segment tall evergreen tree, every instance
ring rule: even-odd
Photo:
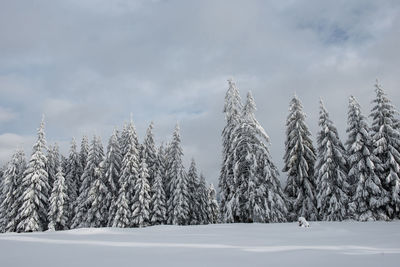
[[[362,115],[360,105],[352,95],[349,100],[348,123],[347,134],[348,132],[348,139],[346,143],[347,149],[349,169],[348,175],[351,187],[352,197],[349,207],[349,212],[352,218],[361,221],[388,219],[384,208],[388,201],[387,193],[383,188],[380,180],[376,172],[380,170],[381,166],[379,160],[373,153],[372,141],[370,137],[369,128],[366,121],[366,118]]]
[[[285,144],[284,167],[282,171],[287,173],[287,180],[285,192],[289,199],[290,216],[290,220],[296,220],[300,216],[307,218],[309,220],[316,220],[318,216],[316,198],[316,185],[314,175],[314,167],[316,159],[315,150],[312,143],[311,134],[305,122],[306,115],[303,111],[303,107],[299,98],[295,95],[290,102],[289,113],[286,123],[286,139]]]
[[[196,166],[194,159],[192,159],[188,172],[188,185],[189,201],[190,199],[189,206],[189,223],[193,225],[195,225],[200,224],[201,218],[201,214],[199,209],[200,205],[200,201],[198,192],[199,188],[199,179]]]
[[[205,178],[202,173],[201,175],[200,173],[200,178],[197,190],[197,195],[199,202],[198,210],[199,216],[199,223],[202,224],[208,224],[209,222],[209,215],[208,217],[209,211],[209,194],[205,179]],[[217,212],[218,212],[219,215],[219,209]]]
[[[44,128],[45,124],[43,118],[38,131],[38,138],[32,149],[32,154],[26,169],[24,173],[21,185],[22,195],[22,203],[20,208],[19,208],[17,220],[19,221],[17,228],[17,232],[25,232],[42,231],[47,229],[47,212],[49,204],[48,200],[49,196],[49,187],[48,176],[46,168],[46,164],[47,160],[44,151],[46,148],[46,144]]]
[[[74,216],[74,211],[76,203],[79,193],[79,179],[80,181],[79,171],[81,167],[80,165],[81,163],[79,159],[79,155],[77,151],[76,142],[74,137],[71,142],[70,150],[69,155],[67,161],[67,165],[65,173],[65,182],[67,189],[67,193],[69,200],[69,213],[68,224],[70,224],[72,219]]]
[[[120,145],[119,140],[118,132],[115,130],[109,140],[106,157],[104,164],[105,178],[108,191],[107,199],[106,208],[109,212],[108,222],[108,226],[112,226],[112,223],[115,216],[116,207],[115,206],[117,200],[119,188],[119,180],[121,173],[122,158]]]
[[[222,156],[223,160],[220,173],[219,184],[221,199],[221,217],[223,222],[229,223],[234,222],[234,213],[236,196],[235,195],[235,186],[233,176],[233,155],[232,151],[233,131],[239,124],[241,119],[242,105],[240,95],[235,83],[231,80],[228,80],[229,87],[225,97],[225,103],[223,112],[225,113],[226,125],[223,130],[222,134],[223,144]]]
[[[69,202],[68,189],[61,166],[59,166],[58,169],[50,197],[50,206],[48,215],[49,219],[49,223],[48,228],[52,230],[64,230],[68,229],[68,223],[70,208],[71,207]]]
[[[154,126],[153,121],[149,126],[146,132],[146,135],[143,144],[142,158],[144,156],[147,167],[149,176],[148,181],[149,179],[149,185],[152,186],[156,173],[158,160],[157,156],[157,152],[154,140],[153,129]]]
[[[321,99],[320,104],[320,115],[319,122],[320,130],[317,137],[318,148],[317,183],[317,198],[319,213],[322,220],[335,221],[340,221],[345,219],[347,215],[347,206],[349,201],[348,197],[349,191],[349,186],[347,174],[348,172],[346,157],[346,152],[342,143],[339,138],[337,130],[333,123],[329,118],[329,115]]]
[[[57,143],[56,143],[52,146],[50,145],[47,150],[47,160],[46,165],[48,176],[48,177],[50,188],[52,188],[54,181],[55,181],[57,172],[60,165],[60,159],[59,148]]]
[[[374,148],[373,154],[378,157],[382,165],[382,170],[378,173],[384,190],[388,192],[389,202],[386,206],[386,211],[389,218],[396,218],[400,216],[400,123],[396,116],[397,112],[386,95],[381,86],[378,83],[375,85],[376,97],[373,101],[374,106],[371,112],[371,116],[373,120],[371,130],[372,128],[372,140]]]
[[[152,196],[150,205],[151,209],[151,214],[150,221],[152,225],[156,225],[165,224],[166,222],[166,218],[167,214],[166,209],[166,198],[165,194],[163,181],[163,177],[161,173],[161,168],[158,168],[156,172],[155,178],[154,180],[152,188],[151,186]]]
[[[168,174],[167,176],[170,182],[170,196],[168,200],[168,223],[176,225],[187,225],[189,222],[189,203],[190,201],[188,189],[188,178],[183,165],[182,160],[183,152],[181,146],[181,142],[179,130],[179,126],[177,123],[175,130],[173,134],[173,138],[168,150],[168,160],[170,165],[168,169]]]
[[[81,193],[81,191],[80,191],[83,180],[83,178],[82,176],[87,163],[89,152],[89,143],[88,139],[86,135],[85,134],[82,138],[80,147],[79,158],[80,163],[79,168],[77,172],[77,175],[79,178],[77,185],[78,187],[78,197]]]
[[[216,199],[216,193],[213,184],[211,184],[208,191],[208,214],[209,222],[210,224],[214,224],[218,223],[219,213],[219,208],[218,203]]]
[[[78,228],[89,227],[90,225],[88,222],[88,211],[90,207],[90,191],[95,180],[99,177],[101,170],[101,165],[104,156],[103,147],[99,138],[95,136],[94,137],[90,147],[86,166],[82,175],[82,183],[80,189],[80,193],[77,199],[77,204],[75,208],[75,215],[72,222],[72,228]]]
[[[122,137],[124,146],[123,148],[124,154],[122,162],[122,170],[119,182],[119,190],[115,208],[115,216],[113,220],[112,226],[124,228],[133,226],[132,219],[133,197],[135,193],[135,182],[139,175],[139,144],[135,128],[132,119],[122,133]]]
[[[150,193],[150,188],[148,180],[149,175],[146,162],[146,158],[143,157],[140,164],[139,174],[137,179],[135,181],[135,194],[133,200],[132,215],[133,225],[139,227],[143,227],[149,225],[150,219],[150,200],[151,202]]]
[[[278,180],[278,171],[276,167],[273,163],[267,145],[269,142],[269,138],[262,127],[256,119],[254,113],[256,109],[254,100],[250,92],[247,94],[247,101],[244,107],[241,122],[235,129],[233,133],[234,138],[232,143],[232,147],[234,167],[233,171],[235,184],[234,193],[235,198],[233,207],[235,222],[277,222],[286,221],[287,211],[285,196]]]
[[[26,167],[25,155],[22,149],[18,149],[13,155],[4,172],[2,176],[3,177],[2,186],[2,201],[0,204],[0,218],[1,228],[6,232],[15,232],[17,228],[18,223],[17,219],[18,211],[21,206],[22,197],[21,185],[23,177],[24,172]]]

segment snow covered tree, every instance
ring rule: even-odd
[[[139,175],[139,144],[135,128],[132,119],[123,132],[122,132],[124,143],[123,141],[124,147],[123,146],[124,155],[122,161],[122,169],[119,181],[119,190],[117,200],[115,206],[115,211],[111,211],[114,216],[112,226],[117,227],[124,228],[133,226],[132,219],[133,197],[135,193],[135,182]]]
[[[197,195],[199,202],[198,210],[199,216],[199,223],[202,224],[207,224],[209,223],[209,219],[208,212],[209,214],[208,208],[209,210],[209,194],[205,179],[205,178],[202,173],[201,175],[200,173],[200,178],[197,190]],[[219,209],[218,211],[218,215],[219,213]]]
[[[208,213],[209,223],[214,224],[218,223],[219,213],[219,208],[218,203],[216,199],[216,193],[213,184],[211,184],[208,191]]]
[[[321,99],[320,104],[320,113],[319,122],[320,130],[317,137],[318,148],[317,179],[317,200],[319,212],[321,219],[331,221],[340,221],[345,219],[347,215],[347,208],[349,200],[348,196],[349,190],[348,175],[347,177],[348,170],[346,158],[346,152],[342,143],[339,138],[338,132],[332,121],[329,119],[329,115]]]
[[[71,142],[70,150],[69,155],[67,161],[67,165],[65,173],[65,182],[67,189],[67,194],[69,199],[69,203],[70,207],[69,208],[68,221],[69,225],[74,216],[74,212],[76,201],[78,197],[79,193],[79,189],[78,187],[80,178],[79,175],[79,169],[81,168],[80,164],[79,155],[77,151],[76,142],[74,137]]]
[[[48,177],[50,188],[52,188],[54,181],[55,181],[57,172],[60,165],[60,159],[59,148],[57,143],[56,143],[52,146],[50,145],[47,150],[47,160],[46,165],[48,176]]]
[[[287,211],[285,196],[278,180],[278,171],[276,167],[273,163],[267,145],[269,142],[269,138],[262,127],[256,119],[254,113],[256,109],[254,100],[250,92],[247,94],[247,101],[243,109],[242,118],[239,125],[234,130],[232,143],[233,163],[234,195],[232,209],[235,222],[277,222],[286,221]]]
[[[89,227],[88,216],[89,216],[88,211],[92,203],[90,201],[90,192],[93,184],[99,176],[99,172],[101,172],[101,164],[103,160],[104,156],[103,147],[99,138],[95,136],[94,137],[90,147],[86,166],[82,175],[82,183],[80,189],[80,194],[77,199],[77,203],[75,209],[75,215],[72,221],[72,228],[80,228]]]
[[[155,175],[156,175],[158,157],[157,159],[157,153],[154,140],[153,129],[154,126],[152,122],[149,126],[146,132],[146,135],[143,144],[142,158],[144,156],[147,167],[149,176],[148,181],[149,179],[149,185],[152,186]]]
[[[168,223],[176,225],[185,225],[189,224],[189,208],[190,198],[188,190],[188,178],[183,165],[182,160],[183,152],[182,152],[179,126],[177,123],[175,130],[173,134],[173,138],[169,147],[168,152],[168,161],[170,165],[168,169],[168,174],[167,176],[170,182],[170,197],[168,200]]]
[[[161,169],[157,167],[157,169],[154,181],[152,187],[151,186],[152,196],[150,205],[151,209],[151,215],[150,219],[151,225],[156,225],[165,224],[166,220],[166,198],[165,194],[163,181],[163,177],[161,173]]]
[[[21,185],[23,177],[24,172],[26,167],[25,155],[22,149],[18,149],[13,155],[4,172],[2,176],[3,178],[1,191],[2,195],[2,201],[0,204],[0,218],[1,228],[6,232],[15,232],[18,224],[17,218],[18,214],[18,211],[21,206],[22,197]]]
[[[55,179],[50,197],[50,206],[48,215],[49,221],[48,229],[53,230],[64,230],[68,229],[68,223],[70,208],[71,207],[69,202],[68,191],[67,186],[61,166],[59,166]]]
[[[119,180],[121,172],[122,158],[120,145],[119,140],[118,132],[115,130],[110,138],[108,143],[107,152],[104,164],[105,177],[106,185],[108,189],[106,208],[109,212],[108,222],[108,226],[111,226],[114,218],[115,214],[112,213],[116,211],[115,206],[118,195],[119,187]]]
[[[371,112],[370,116],[373,120],[371,129],[372,131],[372,140],[374,148],[373,154],[378,157],[382,165],[382,170],[378,172],[384,190],[388,192],[389,202],[386,206],[387,215],[392,219],[400,216],[400,121],[396,118],[397,112],[382,88],[377,82],[375,86],[376,98],[373,100],[374,106]]]
[[[385,211],[385,207],[388,201],[387,193],[383,188],[380,180],[376,173],[381,167],[379,160],[373,153],[372,141],[370,137],[369,128],[366,121],[366,118],[362,115],[360,105],[352,95],[349,100],[348,123],[347,134],[348,132],[348,139],[346,143],[347,149],[349,170],[348,174],[351,187],[352,197],[349,207],[349,215],[354,219],[361,221],[379,220],[388,218]]]
[[[135,181],[135,194],[133,200],[132,215],[133,225],[137,227],[143,227],[148,225],[150,220],[150,200],[151,202],[150,193],[150,188],[148,180],[149,175],[146,162],[145,156],[141,161],[138,178]]]
[[[220,173],[219,184],[221,199],[221,217],[223,222],[229,223],[234,222],[234,213],[233,209],[235,209],[235,202],[237,198],[235,195],[235,184],[233,178],[233,155],[232,151],[233,131],[239,124],[241,119],[242,105],[240,95],[235,83],[229,79],[228,81],[229,87],[225,97],[225,103],[223,112],[225,113],[226,125],[223,130],[222,134],[223,144],[223,149],[222,154],[223,160]]]
[[[170,183],[168,175],[169,164],[168,159],[168,151],[169,145],[168,143],[165,147],[164,144],[161,144],[158,150],[157,156],[158,160],[158,164],[157,168],[162,178],[163,186],[165,194],[166,200],[167,202],[170,196],[170,192],[169,190],[170,188]]]
[[[311,134],[305,122],[306,115],[303,111],[303,107],[299,98],[295,95],[290,102],[289,113],[286,123],[286,139],[285,144],[284,167],[282,171],[287,173],[287,182],[284,190],[289,199],[290,216],[291,221],[297,220],[297,218],[301,216],[311,220],[316,220],[318,215],[316,197],[316,187],[314,175],[314,167],[316,159],[315,150],[312,143]]]
[[[17,228],[17,232],[25,232],[42,231],[47,229],[47,212],[49,205],[49,187],[48,176],[46,168],[46,164],[47,160],[44,151],[46,148],[46,144],[44,128],[45,124],[43,118],[38,131],[38,138],[32,149],[32,154],[26,169],[24,173],[21,185],[22,195],[22,200],[21,207],[19,208],[17,220],[19,221]]]
[[[83,183],[83,177],[82,177],[84,170],[86,167],[89,151],[89,142],[87,136],[84,135],[81,141],[79,156],[79,159],[80,163],[79,168],[77,172],[77,177],[78,175],[79,179],[77,183],[78,189],[78,197],[81,193],[81,190],[80,192],[82,181]]]
[[[193,225],[195,225],[200,224],[201,218],[200,210],[199,209],[200,203],[198,191],[199,187],[199,179],[196,166],[194,159],[192,159],[191,164],[188,171],[188,190],[190,202],[189,203],[189,223]]]

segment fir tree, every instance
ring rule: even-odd
[[[149,179],[149,185],[151,186],[153,185],[153,181],[156,174],[158,160],[157,155],[157,153],[154,140],[153,129],[154,126],[152,121],[147,130],[143,145],[142,157],[144,157],[146,162],[149,176],[148,181]]]
[[[318,146],[317,185],[317,198],[319,213],[322,220],[335,221],[340,221],[345,219],[347,215],[347,206],[349,201],[348,196],[349,190],[349,186],[347,174],[348,171],[346,157],[346,152],[339,138],[337,130],[333,123],[329,118],[329,115],[321,99],[320,104],[320,115],[319,122],[320,130],[317,139]]]
[[[208,213],[209,223],[214,224],[218,223],[219,213],[219,208],[218,203],[216,199],[216,193],[213,184],[211,184],[209,189],[208,192]]]
[[[108,189],[106,208],[109,212],[108,222],[108,226],[111,226],[113,220],[115,216],[115,210],[116,212],[115,206],[118,195],[119,187],[118,181],[121,173],[121,169],[122,159],[120,146],[118,132],[115,130],[109,140],[106,157],[104,164],[105,177],[106,185]]]
[[[183,154],[181,146],[180,134],[178,125],[176,125],[172,141],[168,150],[168,163],[169,161],[168,175],[167,175],[170,182],[170,197],[168,200],[168,223],[176,225],[187,225],[189,222],[189,205],[190,199],[188,189],[188,178],[183,166],[182,159]]]
[[[195,225],[200,224],[201,218],[200,210],[199,209],[200,203],[198,191],[199,187],[199,180],[195,161],[192,158],[191,164],[188,171],[188,191],[190,200],[189,205],[189,216],[190,224]]]
[[[82,175],[82,183],[80,189],[80,194],[77,199],[77,204],[75,208],[75,215],[72,222],[72,228],[78,228],[89,227],[88,220],[88,211],[91,204],[89,200],[90,196],[90,191],[94,182],[99,176],[99,172],[101,172],[101,168],[100,164],[102,163],[104,155],[103,148],[100,140],[95,136],[92,142],[90,147],[86,166]]]
[[[235,83],[231,80],[228,80],[229,87],[225,97],[225,103],[223,112],[225,113],[226,125],[223,130],[222,134],[223,140],[223,149],[222,153],[223,161],[220,173],[219,184],[221,199],[221,217],[223,222],[229,223],[234,222],[234,209],[237,209],[237,197],[235,194],[235,185],[233,177],[233,155],[232,151],[233,131],[239,124],[241,119],[242,105],[240,95]]]
[[[8,232],[15,232],[17,228],[18,223],[17,219],[18,211],[21,206],[22,197],[21,185],[23,177],[24,172],[26,167],[25,155],[22,149],[18,149],[13,155],[4,172],[2,176],[2,201],[0,204],[0,222],[2,226],[3,231]]]
[[[150,221],[152,225],[156,225],[165,224],[166,220],[166,198],[165,194],[163,181],[162,177],[161,170],[159,167],[156,172],[155,178],[153,184],[151,188],[152,194],[151,203],[150,208],[151,206],[151,216]]]
[[[139,227],[143,227],[148,225],[150,220],[150,188],[148,180],[149,175],[146,162],[146,158],[144,157],[141,162],[138,177],[135,182],[135,194],[133,200],[133,209],[132,213],[133,225]]]
[[[79,193],[79,189],[78,187],[80,178],[79,175],[79,171],[81,167],[80,165],[79,154],[78,155],[75,139],[73,138],[71,142],[69,156],[67,160],[67,165],[65,175],[65,182],[67,189],[67,193],[69,200],[69,214],[68,223],[70,224],[72,219],[74,216],[74,212],[75,206]]]
[[[81,141],[81,143],[79,155],[79,162],[80,160],[79,168],[77,172],[77,177],[78,175],[79,179],[77,183],[78,193],[78,197],[81,193],[81,191],[80,191],[83,180],[83,178],[82,176],[87,163],[89,152],[89,142],[87,136],[84,135]]]
[[[376,90],[376,97],[373,101],[374,105],[370,116],[373,120],[371,129],[372,131],[372,140],[374,148],[373,154],[378,157],[382,165],[382,169],[378,174],[381,180],[381,183],[384,189],[388,194],[389,201],[386,207],[387,216],[392,219],[400,216],[400,135],[400,124],[398,120],[395,116],[397,112],[384,92],[382,88],[377,81],[375,92]]]
[[[205,179],[203,175],[204,174],[200,174],[200,178],[197,190],[197,195],[199,202],[198,210],[199,218],[199,223],[202,224],[208,224],[209,222],[209,215],[208,217],[209,209],[209,194]],[[217,212],[219,213],[219,209]]]
[[[52,230],[64,230],[68,229],[68,222],[70,207],[69,199],[68,194],[68,190],[64,176],[61,166],[59,166],[58,169],[50,197],[50,206],[48,215],[49,221],[48,229]]]
[[[139,169],[139,148],[138,140],[135,128],[132,119],[131,122],[127,125],[122,133],[125,147],[123,148],[124,154],[122,162],[122,167],[121,176],[119,180],[119,187],[120,187],[115,207],[115,212],[112,213],[115,214],[112,225],[114,227],[119,227],[124,228],[133,226],[132,219],[133,197],[135,193],[135,182],[139,175],[138,173]]]
[[[57,143],[56,143],[52,146],[50,145],[47,150],[47,160],[46,165],[48,176],[48,177],[50,188],[52,188],[54,181],[55,181],[57,172],[60,165],[60,159],[59,148]]]
[[[348,126],[347,131],[348,135],[348,139],[346,143],[347,147],[349,170],[348,174],[351,185],[352,201],[349,206],[349,212],[352,218],[363,221],[386,219],[385,206],[388,201],[387,194],[382,187],[381,182],[376,173],[381,166],[378,158],[373,153],[372,141],[370,137],[369,128],[366,121],[366,118],[362,115],[360,106],[354,97],[350,97],[349,101],[348,122]]]
[[[19,221],[17,228],[17,232],[29,232],[46,230],[47,226],[47,217],[49,189],[48,175],[46,169],[46,162],[47,160],[44,151],[46,147],[44,128],[44,119],[43,119],[39,128],[37,141],[33,147],[31,157],[24,173],[21,185],[22,195],[21,207],[19,208],[17,220]]]
[[[303,107],[296,94],[290,102],[289,114],[286,123],[286,136],[285,147],[284,164],[283,172],[287,172],[287,180],[285,192],[289,199],[290,215],[290,220],[296,220],[301,216],[311,220],[316,220],[318,216],[316,198],[316,187],[314,175],[314,168],[316,157],[311,138],[311,134],[305,122],[306,115],[303,111]]]

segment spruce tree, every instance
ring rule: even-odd
[[[72,222],[72,228],[82,228],[90,226],[88,219],[88,211],[92,203],[90,201],[90,191],[94,182],[99,176],[101,172],[101,165],[104,156],[103,147],[101,143],[100,139],[94,136],[90,147],[86,166],[82,175],[82,183],[80,189],[80,194],[77,199],[77,203],[75,209],[75,215]]]
[[[77,177],[78,175],[79,179],[77,182],[78,192],[78,197],[81,193],[81,191],[80,191],[83,180],[83,178],[82,176],[87,163],[89,152],[89,143],[88,139],[86,135],[85,134],[82,138],[80,147],[79,158],[80,163],[79,168],[77,172]]]
[[[225,103],[223,111],[225,115],[226,125],[223,130],[222,134],[223,144],[222,156],[223,160],[220,173],[219,184],[221,199],[221,217],[223,222],[229,223],[234,222],[234,210],[237,210],[237,197],[235,194],[235,186],[233,176],[233,163],[232,142],[234,138],[233,133],[234,129],[239,125],[241,119],[242,105],[240,95],[235,83],[231,80],[228,80],[229,87],[225,97]]]
[[[65,183],[67,187],[67,194],[69,199],[69,203],[70,207],[69,206],[68,223],[70,224],[72,219],[74,216],[74,211],[76,203],[79,193],[79,189],[78,187],[80,178],[79,173],[81,163],[79,159],[79,155],[77,151],[76,142],[74,137],[71,142],[70,150],[69,155],[67,161],[67,165],[65,175]]]
[[[69,217],[70,207],[68,192],[68,188],[65,179],[61,166],[59,166],[55,179],[49,202],[50,202],[49,213],[48,212],[49,223],[48,228],[51,230],[64,230],[68,229],[68,221]]]
[[[151,202],[150,193],[150,188],[148,180],[149,175],[146,162],[146,158],[143,157],[140,164],[139,173],[138,177],[135,181],[135,194],[133,200],[132,215],[133,225],[137,227],[143,227],[148,225],[150,221],[150,200]]]
[[[286,221],[287,211],[285,196],[281,188],[278,178],[278,171],[276,167],[273,163],[267,145],[269,142],[269,138],[262,127],[256,119],[254,113],[256,109],[254,100],[250,92],[247,94],[247,102],[243,109],[242,118],[239,125],[235,129],[233,133],[234,138],[232,144],[233,159],[234,167],[233,172],[235,184],[234,205],[234,216],[235,222],[277,222]]]
[[[346,152],[342,143],[339,138],[337,130],[333,123],[329,118],[329,115],[321,99],[320,104],[320,115],[319,122],[320,130],[317,137],[318,148],[317,179],[317,202],[320,216],[322,220],[335,221],[340,221],[345,219],[347,215],[347,207],[349,200],[348,196],[349,192],[349,186],[347,174],[348,170],[346,156],[347,158]]]
[[[194,159],[192,159],[188,172],[188,190],[190,202],[189,203],[189,223],[193,225],[195,225],[200,224],[201,218],[200,209],[199,211],[200,201],[198,192],[199,188],[199,179],[196,166]]]
[[[175,130],[173,134],[173,138],[168,150],[168,163],[169,161],[168,175],[167,176],[170,182],[170,196],[168,200],[168,223],[176,225],[185,225],[189,224],[189,207],[190,199],[188,189],[188,178],[183,165],[182,160],[183,154],[181,146],[181,142],[179,130],[179,126],[177,123]]]
[[[287,173],[287,182],[284,190],[289,199],[290,217],[289,219],[293,221],[301,216],[311,220],[316,220],[318,216],[316,198],[316,187],[314,175],[314,167],[316,159],[315,150],[312,143],[311,134],[305,122],[306,115],[303,111],[303,107],[299,98],[295,95],[290,102],[289,113],[286,123],[286,139],[285,144],[284,167],[282,171]]]
[[[43,118],[38,131],[38,138],[32,149],[32,154],[26,169],[24,173],[21,185],[22,195],[21,207],[19,208],[17,220],[19,221],[17,228],[17,232],[25,232],[42,231],[47,229],[47,212],[49,205],[49,187],[48,176],[46,168],[46,162],[47,160],[44,151],[46,148],[46,144],[44,128],[45,124]]]
[[[2,201],[0,204],[0,221],[3,231],[8,232],[15,232],[17,228],[18,222],[17,218],[18,214],[18,211],[21,206],[22,197],[21,185],[23,177],[24,172],[26,167],[25,155],[22,149],[18,149],[13,155],[10,162],[7,165],[3,173],[2,178]]]
[[[201,175],[200,173],[200,178],[197,190],[197,195],[199,202],[198,210],[199,218],[199,223],[202,224],[208,224],[209,222],[208,212],[209,206],[209,194],[205,179],[205,178],[202,173]],[[218,212],[219,214],[219,209]]]
[[[166,198],[165,194],[163,181],[163,177],[161,173],[161,168],[157,168],[157,169],[154,181],[152,187],[151,186],[152,196],[150,205],[151,209],[151,215],[150,219],[151,225],[156,225],[165,224],[166,222]]]
[[[142,157],[144,157],[147,167],[149,176],[148,181],[149,179],[149,185],[151,186],[153,185],[153,181],[156,174],[157,166],[158,161],[156,148],[154,140],[153,129],[154,126],[153,121],[149,126],[146,132],[146,135],[144,140],[143,145]]]
[[[379,160],[373,153],[372,141],[370,135],[370,131],[365,118],[362,114],[360,106],[352,95],[349,100],[348,123],[347,134],[348,132],[348,139],[346,143],[347,149],[349,170],[348,174],[351,187],[352,197],[349,207],[349,213],[352,218],[361,221],[388,219],[384,208],[388,201],[387,193],[383,188],[380,180],[377,174],[381,167]]]
[[[388,194],[389,201],[386,207],[386,213],[391,219],[400,217],[400,124],[398,119],[396,118],[397,112],[382,88],[377,82],[375,86],[376,97],[373,101],[374,106],[371,112],[370,116],[373,120],[371,129],[372,139],[374,149],[373,154],[378,157],[382,165],[382,169],[378,174],[381,180],[381,183],[384,189]]]
[[[112,226],[112,222],[114,218],[116,209],[115,208],[116,201],[118,196],[119,186],[119,180],[121,173],[122,158],[120,145],[119,140],[118,132],[115,130],[110,138],[108,143],[107,152],[104,164],[105,177],[106,185],[108,189],[106,208],[109,212],[108,221],[108,226]]]
[[[56,143],[52,146],[50,145],[47,150],[47,160],[46,165],[48,176],[48,177],[50,188],[52,188],[54,181],[55,181],[57,172],[60,165],[60,159],[59,148],[57,143]]]
[[[218,203],[216,199],[216,193],[213,184],[211,184],[208,191],[208,214],[209,222],[210,224],[214,224],[218,223],[219,213],[219,208]]]
[[[119,181],[119,190],[115,208],[114,216],[112,226],[124,228],[133,226],[132,219],[133,197],[135,193],[135,182],[139,175],[139,144],[135,128],[132,119],[122,133],[122,138],[124,141],[122,165],[121,174]]]

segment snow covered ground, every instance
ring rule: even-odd
[[[296,223],[272,224],[227,224],[200,226],[158,226],[139,229],[113,229],[109,228],[93,229],[81,229],[58,232],[15,234],[0,234],[0,266],[41,266],[45,267],[78,266],[147,266],[221,266],[317,266],[321,267],[336,266],[400,266],[400,221],[392,222],[311,222],[311,228],[299,228]]]

